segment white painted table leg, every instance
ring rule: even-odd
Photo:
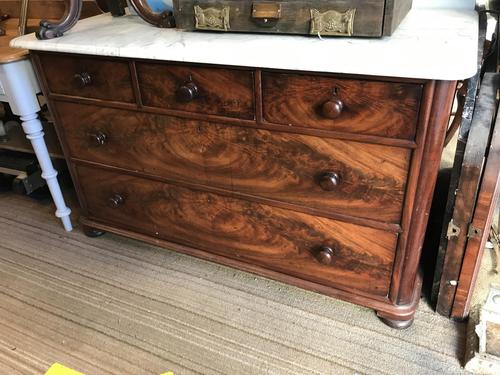
[[[72,227],[70,219],[71,210],[66,206],[57,178],[57,172],[54,168],[45,143],[44,138],[43,128],[37,114],[40,110],[36,95],[40,90],[29,59],[25,59],[14,62],[4,64],[0,64],[0,82],[4,91],[4,95],[7,99],[11,107],[13,113],[20,116],[22,122],[22,126],[26,136],[31,142],[42,171],[42,176],[46,181],[56,207],[56,211],[55,215],[60,218],[66,231],[71,231]]]
[[[71,231],[72,227],[70,217],[71,210],[66,206],[57,178],[57,172],[53,167],[48,150],[44,141],[44,135],[42,125],[36,112],[31,114],[25,114],[20,116],[22,122],[22,126],[28,140],[30,140],[36,155],[42,171],[41,175],[46,181],[53,199],[56,206],[56,217],[60,218],[66,231]]]

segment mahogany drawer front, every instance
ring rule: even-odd
[[[76,56],[45,54],[39,54],[40,61],[51,93],[83,97],[88,98],[131,103],[135,103],[135,97],[133,89],[129,65],[127,61],[110,60],[83,56]]]
[[[72,157],[192,183],[197,183],[303,206],[386,222],[399,223],[402,209],[411,152],[407,149],[278,132],[162,116],[62,102],[55,102]],[[76,119],[74,113],[80,114]]]
[[[206,114],[251,119],[255,119],[254,80],[253,71],[222,68],[212,68],[165,64],[136,62],[136,65],[142,102],[146,106]]]
[[[422,85],[406,83],[396,83],[348,79],[309,75],[263,72],[262,77],[263,101],[263,115],[265,120],[272,123],[311,128],[411,140],[415,137],[420,101],[422,94]]]
[[[90,218],[110,223],[154,237],[189,246],[260,265],[270,269],[326,285],[358,290],[380,296],[388,295],[397,238],[396,234],[350,224],[205,192],[93,168],[77,165],[77,172]]]

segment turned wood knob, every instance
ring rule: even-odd
[[[333,98],[323,103],[323,104],[321,108],[321,112],[323,116],[330,119],[334,119],[338,117],[342,112],[343,108],[343,104],[341,100],[337,98]]]
[[[93,140],[97,146],[100,146],[105,144],[107,140],[107,135],[104,133],[100,131],[96,132],[98,133],[92,134],[91,135],[92,140]]]
[[[332,264],[334,255],[334,249],[328,246],[321,246],[316,254],[316,258],[321,264],[328,265]]]
[[[77,85],[81,88],[83,88],[90,85],[92,83],[92,79],[89,73],[85,72],[81,72],[83,73],[78,73],[74,75],[74,80]]]
[[[193,82],[188,82],[183,85],[179,87],[176,93],[178,100],[182,102],[189,102],[198,97],[198,89],[195,83]]]
[[[117,194],[116,194],[109,198],[109,205],[113,208],[119,207],[120,206],[124,203],[124,199],[121,195]]]
[[[332,191],[336,189],[336,188],[340,183],[340,179],[339,175],[335,172],[330,171],[328,172],[322,173],[319,177],[318,181],[321,188],[326,191]]]

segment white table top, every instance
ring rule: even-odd
[[[35,50],[122,57],[254,67],[395,77],[448,80],[467,79],[476,73],[477,65],[478,16],[473,10],[461,9],[412,9],[393,36],[378,39],[356,38],[324,38],[300,36],[203,32],[189,32],[173,29],[160,29],[147,24],[137,16],[111,17],[108,13],[79,21],[76,26],[60,38],[40,41],[32,34],[13,39],[10,46]]]

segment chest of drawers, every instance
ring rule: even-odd
[[[447,122],[456,82],[340,75],[162,62],[134,59],[34,52],[33,59],[51,107],[82,208],[82,223],[89,235],[109,231],[217,262],[373,308],[386,323],[401,328],[410,325],[420,296],[418,264]]]

